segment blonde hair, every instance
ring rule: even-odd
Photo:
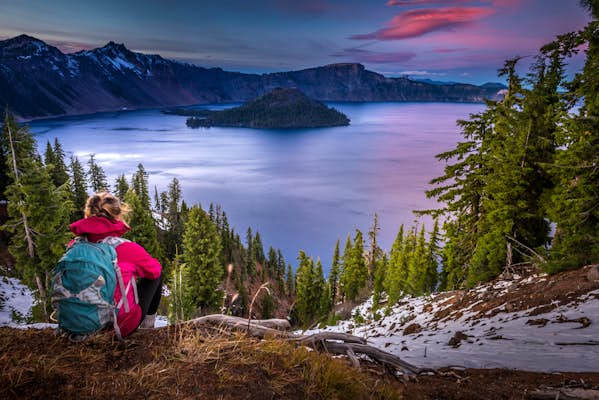
[[[84,212],[86,218],[93,216],[102,216],[114,220],[119,220],[129,212],[129,209],[126,204],[122,203],[119,198],[107,192],[100,192],[91,196],[87,199]]]

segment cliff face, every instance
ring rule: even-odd
[[[148,55],[132,52],[123,45],[112,42],[101,48],[64,55],[60,50],[30,36],[23,35],[0,42],[0,106],[8,108],[22,119],[117,110],[125,108],[143,108],[206,103],[243,102],[262,95],[277,87],[296,87],[312,98],[323,101],[441,101],[474,102],[497,96],[498,87],[461,84],[436,85],[403,78],[389,78],[365,69],[361,64],[336,64],[297,71],[258,75],[228,72],[218,68],[209,69],[165,59],[158,55]]]

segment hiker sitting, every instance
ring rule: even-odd
[[[117,307],[118,313],[114,326],[117,336],[127,337],[138,328],[153,328],[156,314],[161,298],[162,285],[161,272],[162,268],[158,260],[154,258],[139,244],[121,238],[121,236],[131,229],[121,218],[128,212],[126,205],[121,203],[118,197],[106,192],[100,192],[88,198],[85,208],[85,217],[71,224],[70,229],[74,234],[92,243],[101,242],[109,244],[115,248],[117,257],[117,281],[122,274],[122,280],[117,284],[114,293],[114,303]],[[121,302],[122,292],[126,294],[126,301]],[[123,291],[123,287],[134,289]]]

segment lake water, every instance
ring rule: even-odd
[[[435,207],[435,201],[426,199],[424,192],[430,179],[441,174],[444,166],[433,155],[453,148],[460,137],[455,121],[483,109],[481,104],[425,103],[330,103],[349,117],[352,125],[346,127],[288,130],[270,130],[235,128],[188,129],[184,117],[161,114],[159,110],[132,111],[36,121],[29,124],[43,153],[46,141],[57,137],[68,154],[75,154],[84,165],[92,152],[106,172],[112,185],[116,176],[123,173],[131,177],[140,161],[150,174],[151,195],[155,184],[161,192],[175,176],[181,181],[184,197],[188,204],[200,203],[206,210],[210,202],[222,205],[232,226],[244,237],[248,226],[261,234],[266,252],[269,245],[282,250],[286,260],[295,266],[300,248],[315,259],[320,256],[326,269],[330,265],[335,242],[340,237],[342,250],[348,233],[354,236],[356,227],[365,234],[371,225],[374,212],[378,213],[381,227],[380,244],[388,252],[401,224],[410,224],[415,220],[411,210]]]

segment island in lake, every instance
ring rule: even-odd
[[[208,110],[194,110],[178,109],[166,111],[165,113],[190,116],[187,120],[186,125],[192,128],[218,126],[258,128],[308,128],[342,126],[348,126],[350,121],[348,117],[334,108],[328,107],[324,104],[308,97],[299,90],[294,88],[277,88],[256,99],[249,101],[238,107],[218,111]]]

